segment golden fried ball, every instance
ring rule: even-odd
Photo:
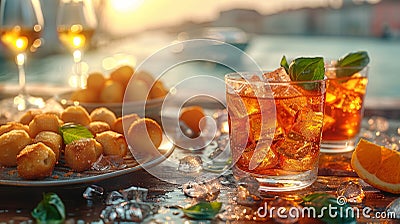
[[[121,66],[112,72],[110,74],[110,79],[114,81],[119,82],[122,86],[126,87],[130,79],[134,73],[134,68],[130,66],[126,65],[122,65],[124,66]]]
[[[5,124],[0,126],[0,135],[1,135],[12,130],[23,130],[27,132],[28,134],[29,130],[29,127],[18,122],[8,122]]]
[[[145,82],[149,90],[151,87],[155,83],[155,79],[149,72],[145,71],[142,70],[142,71],[135,72],[134,77],[135,82],[137,80],[141,80]]]
[[[125,96],[127,101],[142,101],[146,100],[149,94],[150,89],[146,83],[142,80],[134,79],[135,80],[131,83],[130,84],[126,90]]]
[[[12,130],[10,131],[5,133],[0,136],[0,164],[6,166],[14,166],[18,165],[16,159],[19,152],[28,145],[32,143],[32,140],[29,135],[25,130]]]
[[[126,155],[127,153],[127,142],[126,144],[125,138],[122,134],[112,131],[106,131],[96,135],[95,139],[103,146],[103,154],[106,155],[117,155],[122,157]]]
[[[94,109],[90,114],[91,121],[102,121],[108,123],[110,127],[112,126],[116,119],[116,115],[112,111],[107,108],[103,107],[99,107],[99,108]]]
[[[17,159],[17,168],[18,174],[21,178],[28,179],[41,179],[49,176],[52,174],[54,167],[56,163],[56,156],[52,149],[47,146],[43,143],[39,142],[39,143],[32,144],[27,146],[18,154]]]
[[[161,143],[162,139],[162,130],[157,122],[149,118],[142,118],[132,123],[128,130],[127,136],[127,140],[130,146],[136,152],[147,152],[151,153],[156,152]]]
[[[86,126],[88,129],[94,136],[99,133],[110,130],[111,129],[109,124],[105,122],[101,121],[93,121],[88,125]]]
[[[64,154],[66,165],[75,171],[79,172],[89,170],[93,164],[97,159],[97,154],[96,143],[95,139],[89,138],[85,138],[87,139],[82,139],[74,141],[71,143],[66,145]]]
[[[128,114],[130,115],[125,115],[121,117],[118,117],[114,122],[112,126],[112,130],[121,134],[124,134],[124,126],[127,131],[128,129],[132,123],[141,118],[136,114]]]
[[[75,101],[86,103],[90,103],[97,102],[98,96],[99,96],[99,92],[98,90],[88,89],[80,89],[73,92],[70,97],[70,100]]]
[[[80,124],[84,126],[88,125],[91,121],[89,114],[86,109],[81,106],[77,105],[79,106],[70,106],[64,109],[64,110],[61,114],[61,119],[66,123],[71,123]]]
[[[21,123],[25,125],[29,125],[29,124],[33,119],[36,115],[44,113],[43,112],[43,111],[39,109],[31,109],[33,110],[29,110],[22,115],[19,121]]]
[[[151,88],[150,90],[149,97],[151,99],[164,97],[168,92],[161,81],[159,80],[157,80]]]
[[[113,80],[107,80],[100,94],[100,101],[106,103],[119,103],[123,101],[123,100],[125,89],[119,82],[111,81]]]
[[[87,82],[87,89],[89,89],[95,91],[100,92],[104,85],[106,81],[106,79],[102,73],[98,72],[93,72],[88,75]]]
[[[33,119],[29,124],[29,133],[32,138],[34,138],[39,132],[44,131],[51,131],[57,133],[59,133],[59,129],[62,124],[62,121],[54,114],[49,114],[45,113],[47,114],[42,114],[36,115]]]
[[[34,139],[35,144],[36,143],[41,142],[52,149],[55,154],[57,162],[59,160],[60,156],[60,152],[62,148],[63,144],[63,140],[60,134],[54,133],[56,132],[46,131],[42,131],[38,133]]]

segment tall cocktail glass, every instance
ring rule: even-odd
[[[274,191],[297,190],[311,185],[317,178],[318,161],[319,157],[325,95],[325,80],[292,82],[294,81],[272,79],[264,74],[246,73],[234,73],[225,75],[230,141],[230,146],[234,163],[233,170],[235,177],[239,178],[250,175],[256,178],[260,182],[260,191]]]
[[[364,99],[366,92],[368,80],[368,67],[346,67],[340,68],[333,66],[327,66],[325,70],[327,78],[327,86],[325,110],[323,132],[322,137],[321,152],[332,153],[339,153],[351,151],[354,149],[355,141],[362,125]]]

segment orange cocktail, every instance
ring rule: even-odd
[[[367,75],[368,71],[368,67],[361,67],[357,68],[353,67],[343,68],[332,67],[326,67],[327,85],[324,124],[322,137],[323,139],[323,143],[321,147],[321,151],[326,152],[341,152],[353,150],[354,145],[354,140],[360,131],[363,115],[363,106],[368,80]],[[337,72],[347,72],[354,73],[353,75],[339,78],[336,77]]]
[[[323,115],[325,92],[325,80],[292,82],[287,79],[273,79],[268,73],[259,75],[234,73],[225,75],[227,104],[229,118],[230,142],[234,165],[233,170],[235,176],[240,177],[247,175],[251,175],[257,178],[261,185],[261,190],[293,190],[305,187],[313,183],[316,179],[323,121]]]

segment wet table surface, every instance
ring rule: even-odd
[[[66,223],[104,223],[100,215],[102,211],[106,206],[105,201],[106,195],[113,191],[124,189],[134,186],[149,189],[146,201],[152,208],[153,213],[146,218],[142,223],[182,223],[187,220],[191,223],[224,223],[230,221],[248,223],[249,221],[275,223],[275,219],[267,217],[260,217],[259,209],[278,197],[285,199],[296,200],[312,192],[325,192],[335,195],[338,187],[342,182],[352,181],[361,185],[365,193],[365,197],[362,203],[350,206],[360,209],[368,207],[368,213],[371,217],[366,217],[361,214],[357,219],[357,223],[397,223],[399,220],[375,218],[378,215],[384,213],[386,206],[400,196],[380,191],[369,185],[359,178],[349,165],[352,152],[337,154],[321,154],[320,160],[319,175],[317,181],[309,187],[298,191],[288,192],[264,192],[259,195],[261,199],[245,205],[238,203],[238,197],[237,186],[232,183],[233,179],[230,169],[221,175],[211,174],[222,183],[221,190],[216,200],[223,203],[220,213],[212,220],[194,220],[187,218],[179,208],[194,204],[197,200],[186,196],[182,190],[182,184],[194,179],[199,176],[207,173],[209,171],[202,171],[198,173],[185,173],[177,169],[179,160],[187,155],[207,156],[208,150],[189,151],[177,147],[169,158],[155,167],[146,170],[142,169],[134,172],[100,181],[66,186],[40,187],[0,186],[0,223],[30,223],[34,222],[30,213],[42,198],[43,192],[55,192],[65,204],[67,218]],[[86,188],[91,185],[97,185],[104,189],[104,195],[91,200],[85,199],[82,195]],[[398,120],[389,120],[390,132],[395,133],[400,126]],[[319,222],[306,218],[301,218],[296,222],[301,223]],[[368,116],[363,121],[366,128]],[[207,111],[217,111],[212,108]],[[366,111],[369,116],[372,111]]]

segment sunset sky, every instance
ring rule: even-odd
[[[237,8],[246,9],[252,9],[257,11],[261,14],[271,14],[287,10],[292,10],[306,7],[310,8],[319,7],[323,7],[340,8],[343,4],[343,0],[282,0],[278,1],[262,0],[217,0],[159,0],[104,0],[107,2],[101,6],[104,6],[101,18],[101,22],[106,30],[115,35],[122,35],[127,33],[140,31],[149,28],[154,28],[179,24],[186,21],[199,22],[211,21],[216,19],[221,11]],[[381,0],[352,0],[355,4],[368,3],[375,4]]]

